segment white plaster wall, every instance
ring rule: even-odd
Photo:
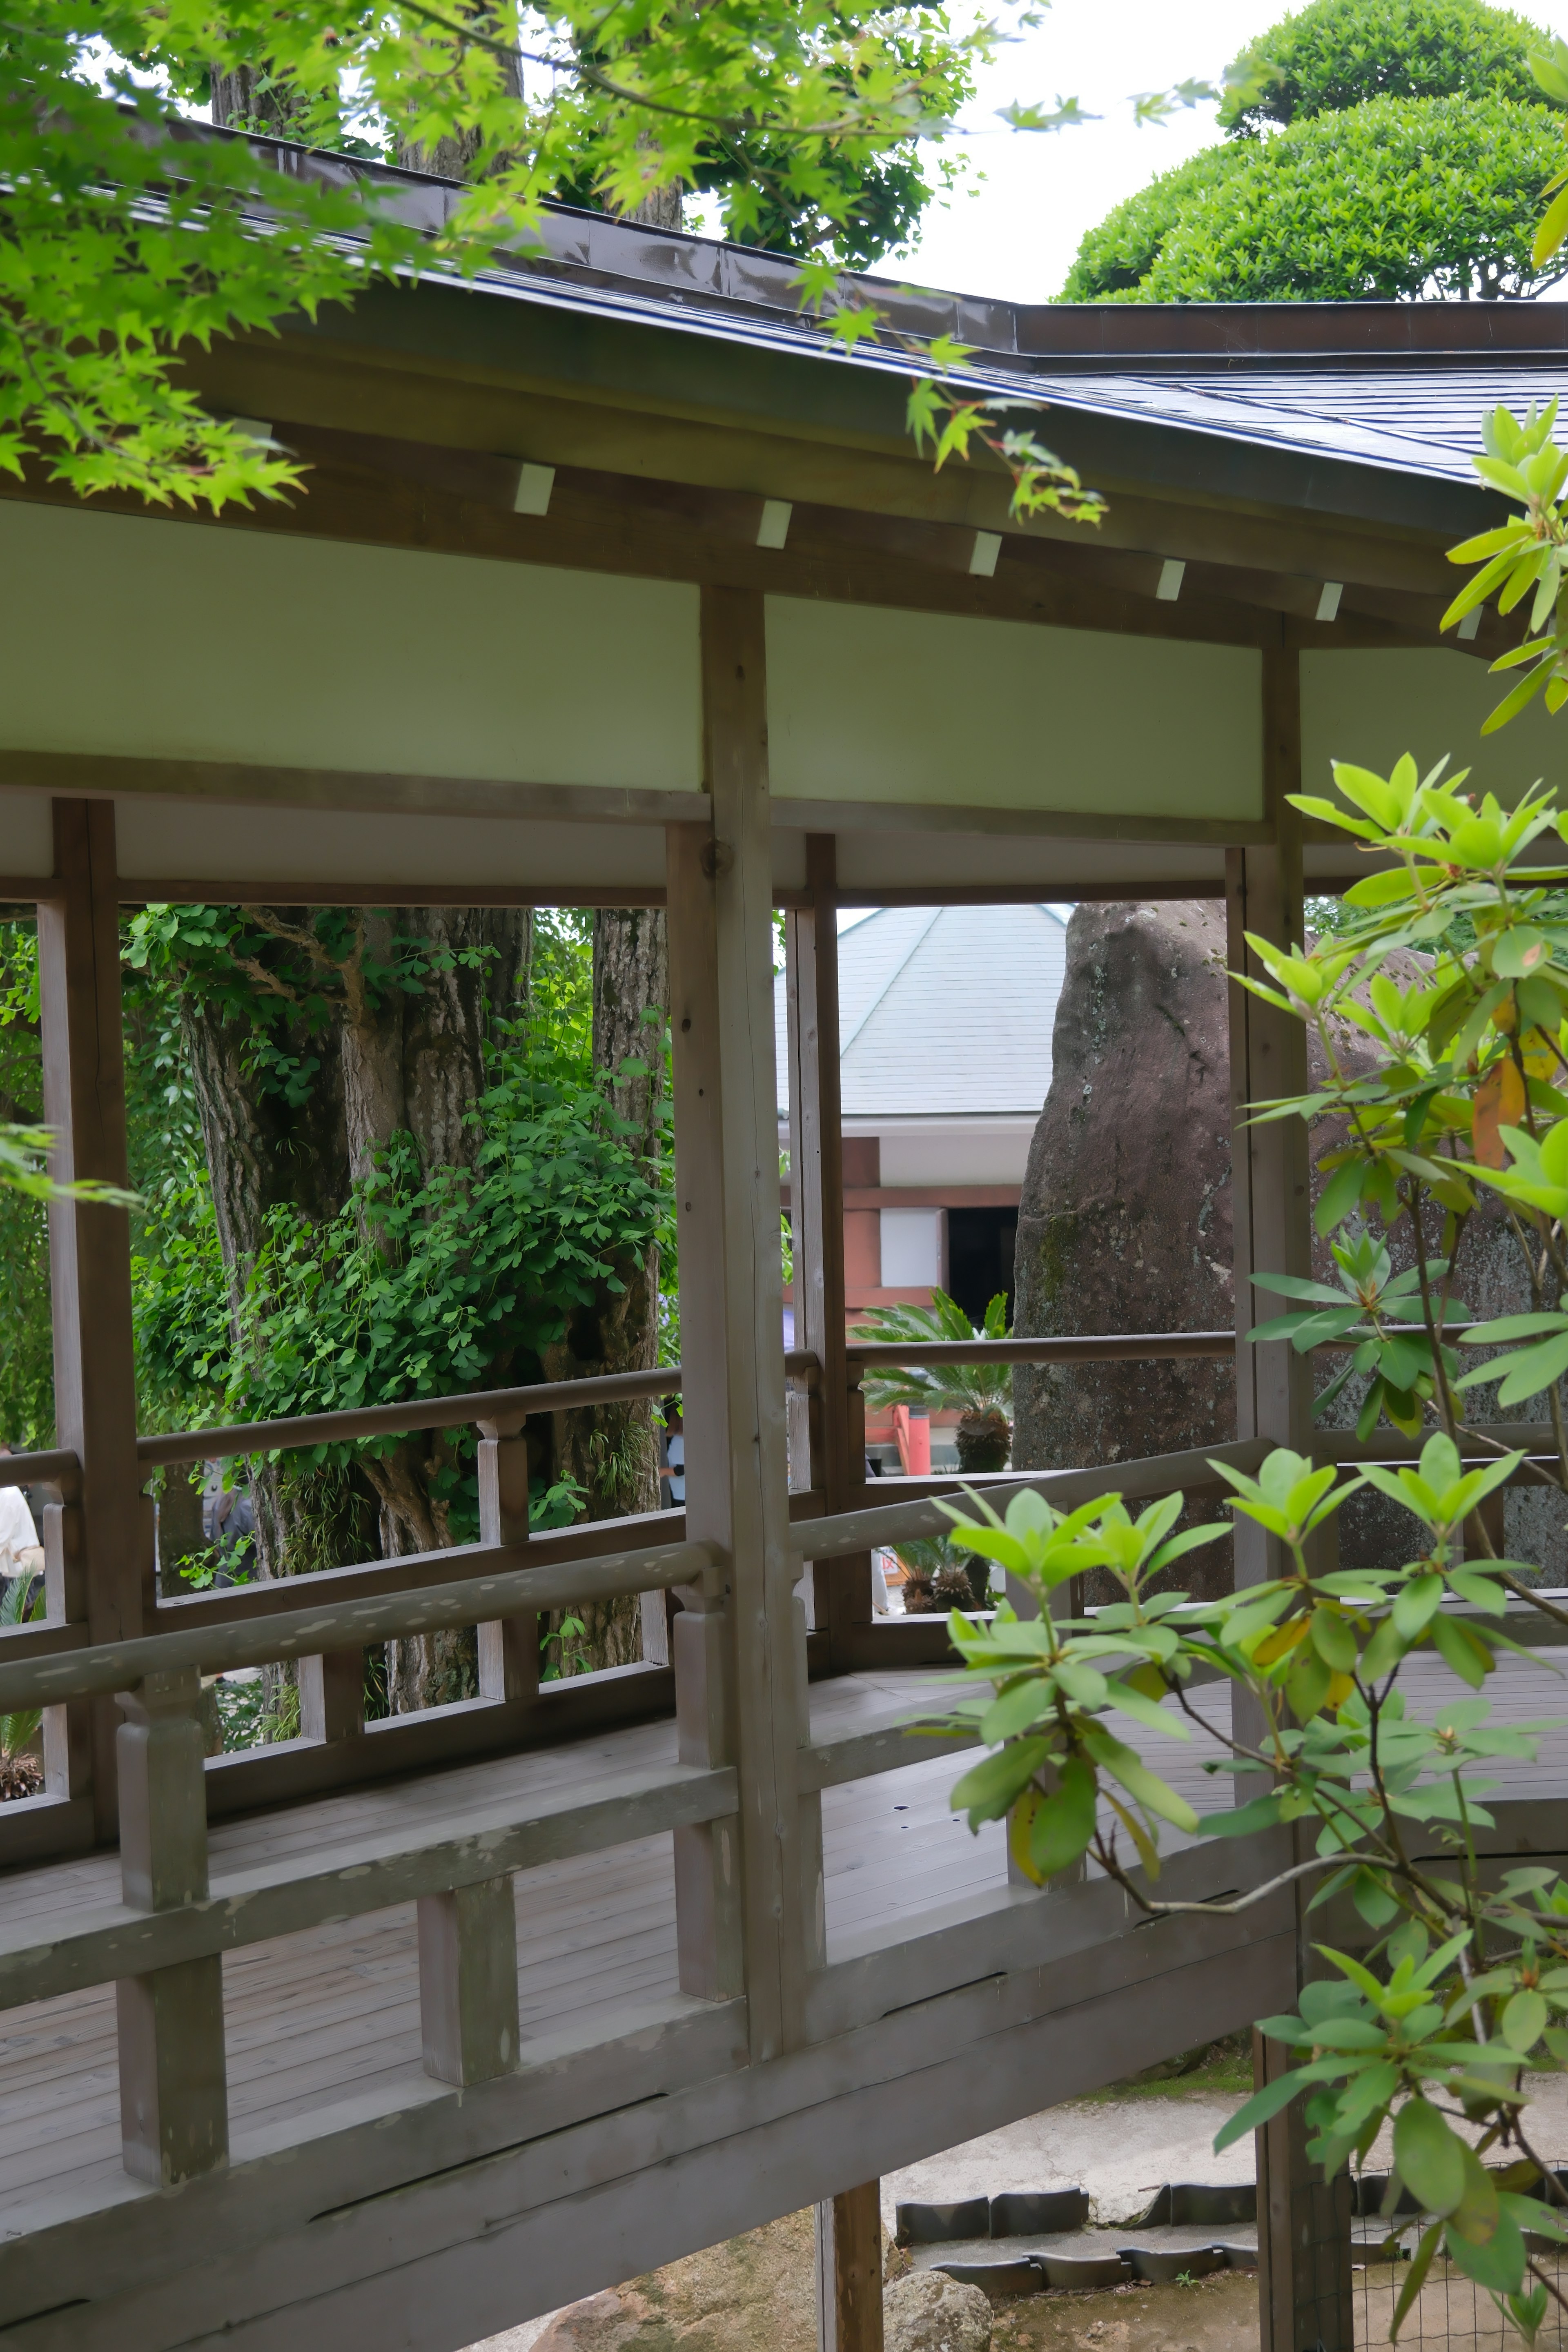
[[[773,792],[783,797],[1014,807],[1091,814],[1254,820],[1261,816],[1261,656],[1257,650],[881,608],[769,597],[767,614],[770,764]]]
[[[698,588],[688,585],[5,501],[0,503],[0,572],[12,585],[0,634],[0,743],[3,747],[698,793],[702,783]]]

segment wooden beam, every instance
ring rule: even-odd
[[[883,2352],[882,2231],[879,2180],[874,2179],[816,2204],[815,2210],[815,2265],[818,2352]]]
[[[484,455],[505,450],[554,465],[734,492],[756,501],[763,495],[962,530],[1015,530],[1008,476],[983,453],[972,465],[936,472],[904,439],[828,439],[808,417],[770,428],[713,411],[684,415],[654,396],[634,403],[598,384],[563,385],[542,379],[509,384],[426,364],[390,369],[353,346],[281,338],[223,342],[191,361],[192,377],[224,406],[353,438],[366,436]],[[1446,540],[1441,533],[1301,510],[1253,499],[1226,500],[1103,474],[1096,477],[1112,502],[1094,538],[1108,547],[1276,572],[1283,565],[1313,577],[1441,593]],[[1031,538],[1081,541],[1081,530],[1048,516],[1031,526]]]
[[[697,813],[695,793],[560,783],[545,779],[508,780],[234,761],[0,749],[0,787],[100,795],[107,793],[327,809],[357,808],[374,813],[496,816],[563,824],[662,825]],[[64,882],[16,877],[14,886],[21,897],[60,895]],[[152,881],[119,875],[121,897],[154,896]],[[369,885],[405,895],[382,903],[406,903],[412,881]],[[237,885],[233,876],[218,878],[229,904]],[[260,893],[280,884],[246,885]]]
[[[81,1465],[80,1498],[61,1522],[65,1565],[61,1601],[84,1613],[93,1645],[137,1637],[154,1594],[153,1520],[138,1462],[128,1211],[104,1202],[56,1197],[48,1204],[57,1444],[75,1453]],[[63,1183],[89,1179],[122,1188],[128,1183],[114,814],[111,805],[78,800],[54,802],[55,866],[62,895],[38,902],[37,927],[45,1122],[56,1132],[50,1170]],[[114,1710],[102,1702],[80,1716],[74,1730],[58,1717],[48,1737],[54,1793],[73,1799],[91,1792],[99,1836],[111,1839],[116,1830]]]

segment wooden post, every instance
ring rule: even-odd
[[[832,835],[806,836],[808,902],[786,917],[786,972],[791,1072],[791,1189],[797,1342],[816,1352],[820,1367],[815,1423],[821,1459],[813,1458],[811,1484],[823,1491],[828,1515],[864,1507],[864,1419],[858,1387],[851,1392],[847,1367],[836,842]],[[840,1669],[851,1664],[852,1627],[868,1624],[872,1615],[869,1554],[813,1565],[811,1622],[828,1629],[830,1662]]]
[[[1270,1007],[1233,981],[1229,992],[1233,1135],[1234,1256],[1238,1440],[1258,1435],[1304,1453],[1311,1444],[1311,1361],[1280,1340],[1254,1348],[1245,1342],[1251,1326],[1277,1311],[1273,1296],[1254,1289],[1250,1276],[1259,1270],[1309,1277],[1311,1265],[1309,1138],[1305,1123],[1293,1119],[1247,1126],[1248,1105],[1307,1090],[1307,1035],[1302,1023]],[[1226,867],[1227,948],[1230,970],[1266,977],[1245,943],[1247,931],[1279,945],[1300,946],[1303,933],[1301,819],[1284,796],[1300,789],[1300,727],[1297,651],[1289,645],[1265,649],[1263,706],[1265,804],[1277,835],[1273,843],[1229,851]],[[1236,1534],[1237,1583],[1258,1582],[1276,1572],[1263,1532],[1243,1519]]]
[[[49,1202],[49,1221],[57,1443],[76,1452],[81,1463],[80,1503],[66,1507],[52,1541],[45,1529],[50,1607],[86,1622],[94,1645],[141,1634],[154,1571],[153,1505],[142,1494],[137,1455],[128,1213],[123,1208],[67,1199]],[[50,1169],[62,1182],[94,1179],[124,1187],[127,1177],[118,899],[112,803],[57,800],[53,804],[57,895],[39,902],[37,913],[44,1116],[56,1136]],[[105,1701],[72,1708],[69,1727],[56,1709],[45,1730],[50,1793],[81,1795],[90,1769],[96,1834],[109,1840],[115,1830],[115,1713]]]
[[[300,1659],[299,1668],[300,1734],[306,1739],[327,1742],[358,1737],[363,1730],[364,1653],[355,1648]]]
[[[520,1423],[480,1423],[479,1474],[481,1542],[525,1545],[530,1537],[528,1442]],[[531,1611],[519,1616],[480,1624],[478,1635],[479,1691],[484,1697],[522,1701],[536,1699],[539,1687],[539,1614]]]
[[[508,1874],[417,1900],[422,2051],[426,2071],[439,2080],[466,2086],[511,2073],[517,2069],[520,2040],[517,1941],[512,1877]]]
[[[816,2286],[818,2352],[883,2352],[882,2236],[879,2182],[875,2180],[817,2204],[815,2212]]]
[[[1294,1119],[1247,1128],[1247,1105],[1307,1091],[1307,1036],[1303,1024],[1268,1006],[1232,982],[1230,995],[1238,1439],[1257,1435],[1305,1454],[1311,1443],[1312,1360],[1279,1342],[1254,1348],[1245,1343],[1247,1329],[1277,1310],[1278,1301],[1250,1286],[1256,1269],[1308,1277],[1311,1271],[1310,1144],[1306,1124]],[[1324,2186],[1307,2157],[1300,2101],[1257,2134],[1261,2352],[1352,2352],[1353,2336],[1348,2175]],[[1274,842],[1227,853],[1227,941],[1231,971],[1260,971],[1243,937],[1247,931],[1278,944],[1300,946],[1303,939],[1301,820],[1284,796],[1301,788],[1299,653],[1289,638],[1264,653],[1263,711],[1265,805],[1275,829]],[[1279,1546],[1250,1522],[1238,1517],[1235,1540],[1237,1585],[1259,1581],[1279,1572]],[[1259,2086],[1285,2068],[1289,2053],[1255,2035],[1255,2071]],[[1301,1895],[1298,1902],[1299,1982],[1311,1971],[1311,1937]],[[1253,1709],[1238,1699],[1233,1718],[1242,1738],[1259,1728]],[[1234,1783],[1238,1802],[1256,1793],[1258,1781],[1244,1774]]]
[[[227,2116],[221,1957],[213,1955],[119,1980],[116,1989],[123,2161],[133,2177],[167,2187],[214,2168],[227,2158]],[[204,1738],[198,1714],[202,1688],[198,1670],[192,1665],[153,1675],[116,1699],[126,1718],[117,1734],[122,1896],[128,1906],[158,1913],[204,1900],[208,1892]]]
[[[763,598],[748,591],[702,592],[704,716],[712,830],[671,826],[667,836],[677,1215],[679,1246],[689,1535],[717,1543],[726,1565],[683,1592],[673,1633],[681,1760],[734,1762],[741,1784],[738,1819],[676,1833],[680,1982],[686,1990],[720,1998],[739,1990],[742,1953],[752,2056],[764,2059],[800,2038],[811,1939],[804,1915],[796,1749],[802,1738],[795,1655],[805,1632],[793,1601],[797,1574],[789,1548],[773,1011],[773,946]]]

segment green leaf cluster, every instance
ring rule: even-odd
[[[640,1256],[668,1223],[668,1199],[609,1114],[600,1089],[547,1040],[521,1028],[497,1057],[496,1077],[470,1115],[481,1139],[472,1171],[442,1167],[422,1176],[413,1138],[398,1136],[331,1221],[316,1224],[293,1209],[275,1209],[233,1324],[210,1193],[193,1186],[170,1201],[133,1266],[136,1333],[144,1378],[175,1393],[214,1392],[225,1416],[249,1421],[336,1411],[537,1379],[539,1351],[561,1337],[572,1308],[592,1304],[600,1283],[620,1287],[616,1266]],[[455,1540],[472,1540],[479,1528],[471,1434],[451,1438],[432,1488],[447,1506]],[[338,1444],[311,1450],[311,1465],[346,1464],[354,1448]]]
[[[1087,237],[1064,288],[1063,299],[1186,302],[1494,297],[1534,293],[1562,273],[1555,259],[1535,254],[1542,191],[1561,158],[1561,129],[1547,105],[1494,97],[1376,98],[1346,112],[1307,117],[1264,142],[1223,148],[1120,207]]]
[[[0,30],[0,148],[5,155],[5,236],[0,242],[0,466],[16,474],[32,457],[81,494],[112,488],[188,504],[278,498],[302,486],[303,468],[289,452],[205,410],[177,373],[180,352],[353,299],[373,277],[473,272],[500,247],[538,242],[544,203],[563,189],[623,214],[672,184],[718,190],[731,235],[826,260],[865,259],[906,233],[945,170],[934,143],[999,37],[989,19],[957,31],[941,8],[842,5],[841,0],[668,0],[606,14],[595,0],[449,8],[437,0],[347,12],[322,0],[236,0],[216,17],[200,0],[26,0]],[[205,103],[216,80],[245,72],[298,140],[353,155],[435,152],[454,141],[468,159],[469,186],[424,234],[397,218],[378,186],[352,170],[297,170],[284,152],[195,132],[180,109]]]
[[[1377,98],[1499,97],[1528,104],[1540,95],[1530,58],[1545,42],[1542,30],[1515,13],[1471,0],[1314,0],[1247,44],[1231,70],[1254,84],[1226,109],[1222,117],[1233,138],[1251,136],[1329,112],[1342,112]]]

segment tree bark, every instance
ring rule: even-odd
[[[481,135],[477,129],[466,128],[426,146],[399,133],[396,156],[400,167],[450,180],[471,179],[481,151]],[[500,60],[502,92],[510,99],[521,98],[521,60],[515,52]],[[481,30],[494,24],[489,10],[481,4],[458,6],[458,15],[469,16]]]
[[[609,1112],[632,1131],[627,1140],[652,1175],[661,1160],[665,1078],[664,1033],[668,997],[666,917],[658,909],[604,909],[594,916],[594,1064],[607,1076]],[[568,1412],[559,1469],[578,1481],[589,1518],[609,1518],[658,1509],[659,1497],[658,1451],[652,1405],[640,1401]],[[659,1252],[656,1242],[643,1256],[619,1260],[614,1269],[619,1290],[601,1279],[593,1304],[572,1316],[563,1340],[544,1354],[546,1378],[560,1381],[652,1367],[658,1361]],[[641,1655],[639,1601],[630,1596],[581,1609],[585,1633],[563,1667],[594,1669],[634,1662]]]
[[[246,64],[227,73],[213,74],[210,110],[213,124],[284,139],[301,140],[306,138],[305,109],[300,92],[286,79],[275,79],[263,67]]]

